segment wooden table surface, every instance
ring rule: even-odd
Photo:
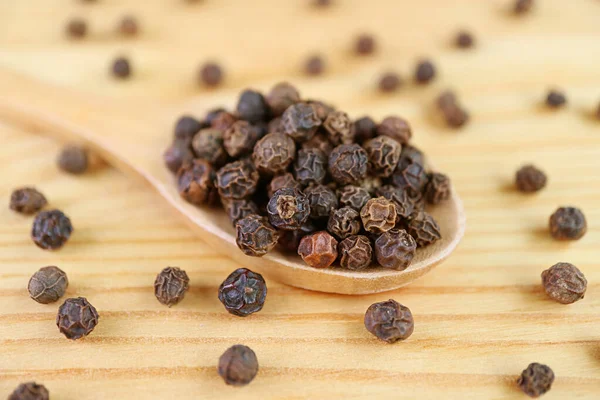
[[[53,163],[60,145],[41,132],[0,124],[0,196],[6,204],[13,188],[26,184],[40,188],[54,207],[64,210],[72,219],[76,232],[61,252],[47,252],[34,247],[29,236],[32,219],[0,207],[0,397],[6,397],[19,382],[33,380],[46,384],[54,399],[222,399],[421,398],[500,399],[525,398],[515,386],[516,377],[532,361],[551,365],[557,378],[546,399],[600,398],[600,207],[600,122],[591,117],[600,100],[600,2],[593,0],[541,0],[533,14],[517,18],[506,12],[510,1],[438,0],[339,0],[332,9],[315,11],[302,0],[208,0],[192,5],[179,0],[100,0],[94,5],[68,0],[45,1],[25,0],[0,2],[0,66],[13,68],[43,80],[95,94],[168,103],[209,93],[195,84],[196,65],[209,58],[220,60],[227,69],[226,91],[288,79],[297,83],[306,96],[332,98],[339,107],[368,112],[378,117],[397,112],[413,123],[416,143],[430,153],[437,167],[449,174],[465,203],[468,221],[467,234],[456,252],[445,263],[407,288],[384,294],[351,297],[304,291],[268,281],[269,294],[263,311],[244,320],[227,314],[216,297],[217,286],[238,265],[205,245],[149,187],[108,166],[76,178],[60,173]],[[57,265],[69,274],[68,296],[86,296],[102,316],[92,335],[77,342],[67,341],[54,324],[57,305],[40,305],[28,298],[26,287],[30,275],[44,265]],[[407,341],[390,346],[378,341],[363,328],[363,313],[372,302],[394,298],[412,309],[416,331]],[[568,307],[548,300],[540,285],[540,272],[559,261],[573,262],[590,281],[585,299]],[[218,357],[228,347],[239,342],[251,346],[259,357],[260,373],[246,388],[226,387],[215,371]],[[576,243],[556,243],[547,234],[547,217],[561,204],[582,207],[590,225],[586,236]],[[169,310],[156,301],[151,287],[156,274],[167,265],[184,267],[192,281],[184,302]],[[470,124],[459,132],[445,128],[432,110],[433,99],[443,88],[455,88],[473,117]],[[512,183],[515,170],[530,161],[549,173],[549,187],[530,197],[516,192]],[[429,87],[414,87],[408,76],[419,56],[430,56],[440,68],[439,78]],[[374,90],[378,73],[393,67],[408,79],[399,93],[383,97]],[[353,36],[362,31],[374,32],[380,44],[378,55],[360,60],[350,53]],[[308,81],[300,73],[301,60],[314,51],[328,54],[327,75]],[[131,81],[115,83],[107,73],[110,60],[118,54],[130,54],[135,71]],[[139,16],[143,32],[138,39],[123,40],[113,33],[117,20],[127,12]],[[90,38],[74,43],[63,38],[64,21],[79,14],[90,23]],[[451,48],[451,37],[461,26],[471,29],[478,39],[477,50],[461,51]],[[553,113],[542,106],[546,90],[554,85],[565,90],[570,104]]]

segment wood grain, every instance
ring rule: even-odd
[[[354,297],[306,292],[269,281],[269,296],[263,312],[244,320],[227,315],[216,298],[216,287],[237,265],[199,240],[150,189],[107,167],[81,177],[64,176],[53,167],[58,144],[45,137],[46,132],[25,132],[6,125],[0,126],[0,196],[7,200],[11,190],[22,183],[37,185],[52,203],[72,217],[77,232],[61,252],[51,253],[37,249],[28,238],[31,220],[0,207],[0,396],[5,396],[20,382],[31,378],[46,384],[57,399],[143,398],[292,398],[423,398],[500,399],[524,398],[513,385],[517,375],[532,360],[549,364],[558,376],[546,399],[597,398],[600,391],[600,267],[597,261],[600,222],[600,123],[590,116],[600,100],[600,30],[597,24],[600,6],[595,0],[541,1],[532,15],[516,19],[506,13],[506,1],[444,1],[338,0],[338,6],[319,14],[300,1],[257,0],[246,5],[232,0],[206,1],[191,8],[178,1],[104,0],[93,6],[70,1],[42,2],[0,2],[0,64],[67,87],[138,102],[148,98],[171,105],[205,93],[194,84],[196,64],[209,57],[221,59],[229,70],[225,92],[248,86],[264,88],[280,78],[302,81],[301,91],[330,99],[343,108],[380,116],[399,112],[413,122],[416,143],[432,154],[437,166],[452,177],[468,212],[468,230],[462,245],[444,265],[405,289],[385,294]],[[73,343],[61,337],[53,322],[57,305],[42,306],[28,299],[25,286],[32,272],[48,264],[60,265],[70,276],[69,296],[84,295],[100,310],[101,322],[89,339]],[[415,315],[416,331],[408,341],[391,346],[377,342],[362,328],[362,315],[369,304],[392,297],[410,307]],[[590,285],[585,299],[569,307],[547,300],[539,284],[541,271],[559,261],[573,262],[585,273]],[[227,388],[216,375],[215,362],[222,351],[236,342],[253,346],[261,364],[260,375],[244,389]],[[394,67],[407,76],[419,56],[432,56],[440,68],[440,77],[431,87],[419,88],[407,83],[400,93],[383,97],[373,90],[378,72]],[[558,244],[547,236],[547,218],[558,205],[581,206],[589,220],[589,233],[578,243]],[[163,308],[150,291],[155,274],[167,264],[187,269],[193,285],[184,302],[172,309]],[[455,87],[474,118],[467,128],[457,132],[444,128],[430,108],[435,95],[446,87]],[[547,189],[535,196],[523,196],[512,189],[513,172],[524,162],[538,163],[551,177]],[[352,36],[363,29],[377,33],[382,49],[373,59],[355,59],[349,52]],[[308,81],[298,75],[303,56],[314,51],[328,52],[328,76]],[[111,33],[120,15],[134,10],[139,15],[145,32],[138,40],[122,41]],[[63,21],[76,13],[88,17],[93,34],[87,42],[69,43],[62,35]],[[133,81],[116,83],[107,75],[110,59],[122,51],[131,55],[137,69]],[[479,48],[464,54],[449,47],[451,34],[464,25],[476,32]],[[546,89],[555,85],[567,91],[568,108],[550,113],[541,105]]]

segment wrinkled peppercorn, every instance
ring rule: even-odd
[[[49,392],[44,385],[33,382],[27,382],[19,385],[11,394],[8,398],[8,400],[49,400]]]
[[[86,336],[92,332],[98,323],[99,316],[95,308],[88,302],[86,298],[79,297],[77,298],[69,298],[59,308],[56,322],[60,332],[64,334],[69,339],[75,340]]]
[[[177,174],[177,180],[178,190],[182,198],[192,204],[199,205],[212,202],[216,196],[214,183],[215,173],[212,167],[207,161],[200,159],[194,159],[191,163],[187,163],[181,167]]]
[[[324,72],[325,66],[325,62],[323,58],[319,55],[314,55],[309,57],[305,63],[304,68],[307,75],[314,76],[320,75]]]
[[[365,230],[371,233],[375,233],[377,234],[385,232],[391,229],[395,226],[397,215],[396,208],[393,202],[389,201],[384,197],[377,197],[379,198],[370,199],[361,210],[360,214]]]
[[[166,267],[156,277],[154,284],[154,291],[157,299],[160,303],[170,307],[180,302],[184,297],[189,285],[189,277],[185,271],[177,267]]]
[[[339,183],[344,185],[357,183],[362,179],[366,177],[367,172],[368,160],[367,154],[363,148],[356,144],[343,144],[334,148],[329,157],[329,170],[334,180]]]
[[[549,224],[550,226],[550,232],[553,238],[559,240],[578,240],[582,238],[587,231],[587,223],[584,215],[580,209],[573,207],[562,207],[558,209],[551,215]]]
[[[368,165],[370,174],[380,177],[389,177],[395,170],[399,161],[401,152],[401,144],[395,140],[388,136],[379,136],[366,142],[363,146],[367,154],[369,160]]]
[[[551,368],[546,365],[535,363],[531,363],[522,373],[517,382],[518,385],[524,393],[531,397],[536,398],[544,394],[551,389],[555,376]]]
[[[259,178],[259,174],[253,164],[247,160],[239,160],[228,164],[219,169],[216,175],[216,184],[221,197],[231,199],[241,199],[252,195],[256,190]]]
[[[359,186],[347,185],[342,188],[338,193],[340,206],[345,207],[350,207],[356,210],[356,211],[360,211],[367,202],[371,197],[370,193],[364,188]]]
[[[441,238],[441,234],[439,226],[431,215],[424,211],[420,211],[412,218],[407,227],[408,232],[415,240],[419,247],[424,247],[433,243]]]
[[[326,120],[327,116],[336,109],[334,107],[321,101],[317,100],[306,100],[306,103],[314,106],[316,110],[318,118],[322,121]]]
[[[340,266],[347,269],[357,271],[366,269],[371,265],[373,254],[372,246],[370,240],[366,236],[360,235],[354,235],[346,238],[339,243],[338,248],[340,259]]]
[[[392,182],[396,187],[408,190],[412,197],[422,194],[428,182],[428,178],[424,167],[420,164],[415,162],[411,162],[406,165],[398,164],[398,168],[394,172],[392,176]]]
[[[234,227],[237,222],[241,219],[249,215],[254,214],[258,214],[259,210],[257,206],[253,201],[245,199],[224,199],[223,204],[224,208],[232,223]]]
[[[367,175],[366,177],[359,182],[359,186],[363,187],[366,190],[372,195],[374,195],[378,189],[382,186],[382,182],[381,178],[372,176],[373,175]]]
[[[40,248],[48,250],[56,250],[61,248],[69,239],[73,231],[73,227],[69,218],[62,212],[58,210],[51,210],[38,213],[34,220],[31,235],[34,242]]]
[[[289,107],[299,102],[300,100],[300,95],[298,91],[294,86],[287,82],[282,82],[275,85],[268,94],[266,100],[274,116],[277,117],[281,116]]]
[[[404,340],[412,335],[414,328],[414,321],[410,309],[391,299],[387,301],[372,304],[365,313],[364,323],[367,330],[378,338],[389,343],[393,343],[399,340]]]
[[[393,116],[389,116],[384,119],[377,127],[377,134],[390,137],[398,142],[403,145],[407,144],[410,140],[412,136],[412,131],[410,126],[407,121],[402,118]]]
[[[372,35],[366,34],[362,34],[357,37],[355,44],[355,52],[360,55],[368,55],[374,53],[376,49],[376,43],[375,39]]]
[[[212,118],[210,123],[211,127],[220,130],[224,132],[230,128],[237,120],[235,116],[228,112],[224,111],[218,113]]]
[[[329,187],[322,185],[312,185],[305,189],[304,192],[308,199],[310,210],[310,216],[314,219],[328,218],[332,211],[338,208],[338,200],[334,191]]]
[[[275,176],[270,182],[268,188],[268,195],[270,199],[276,191],[283,188],[291,188],[295,189],[302,190],[302,185],[298,182],[295,179],[291,173],[283,173],[285,174]]]
[[[403,145],[401,155],[401,160],[405,165],[411,163],[409,162],[414,162],[424,166],[425,164],[425,158],[423,154],[420,150],[415,147],[411,145]]]
[[[552,90],[548,92],[546,99],[546,104],[550,107],[554,108],[558,108],[563,106],[566,104],[567,100],[565,96],[562,92],[556,90]]]
[[[385,73],[380,77],[378,85],[380,91],[386,93],[395,92],[402,84],[402,80],[399,74],[390,71]]]
[[[265,281],[261,275],[244,268],[239,268],[230,274],[219,287],[218,297],[228,312],[234,315],[244,317],[259,311],[263,308],[267,293],[267,287]]]
[[[225,149],[230,156],[236,158],[251,152],[259,138],[259,133],[256,128],[252,126],[248,121],[240,120],[234,123],[224,132],[223,139]]]
[[[174,140],[170,147],[163,153],[163,157],[165,164],[170,171],[176,174],[183,164],[189,163],[193,160],[194,156],[193,152],[190,148],[189,142],[182,140]]]
[[[188,115],[182,115],[177,121],[174,130],[174,138],[177,139],[187,141],[188,143],[192,141],[193,137],[204,127],[203,124],[193,117]]]
[[[456,46],[459,48],[465,49],[473,47],[475,43],[475,40],[473,36],[470,32],[466,31],[462,30],[464,31],[459,31],[456,37],[455,42]]]
[[[111,68],[112,74],[117,78],[121,79],[125,79],[130,76],[132,72],[132,68],[128,59],[124,57],[117,57],[113,62]]]
[[[208,62],[201,66],[199,73],[199,82],[208,87],[214,87],[219,85],[223,81],[224,73],[222,67],[218,64],[214,62]]]
[[[516,0],[514,4],[514,8],[513,9],[515,14],[523,14],[527,13],[531,10],[534,5],[534,0]]]
[[[327,133],[328,138],[331,143],[335,145],[353,143],[354,139],[354,131],[352,122],[349,116],[345,112],[339,111],[334,111],[329,113],[326,119],[323,123],[323,127]]]
[[[78,146],[74,146],[70,145],[63,148],[60,153],[57,160],[58,167],[63,171],[72,174],[82,174],[87,170],[88,166],[88,158],[87,151],[83,148]]]
[[[296,148],[294,141],[288,136],[280,133],[269,133],[258,141],[254,147],[252,157],[255,165],[260,172],[269,175],[274,175],[285,172],[295,158]]]
[[[378,236],[375,242],[375,256],[378,262],[382,267],[397,270],[404,270],[410,266],[416,252],[417,244],[413,237],[404,230],[392,229]]]
[[[420,84],[424,84],[428,83],[435,77],[436,73],[435,67],[431,61],[427,60],[421,60],[417,65],[415,71],[415,75],[414,75],[416,82]]]
[[[361,225],[359,212],[349,207],[343,207],[332,212],[329,218],[327,226],[327,230],[337,238],[341,240],[353,235],[360,233]]]
[[[118,29],[121,34],[125,36],[133,36],[137,35],[139,31],[139,27],[136,18],[130,15],[122,18],[122,20],[120,21]]]
[[[451,193],[451,189],[450,180],[446,175],[439,173],[430,173],[429,176],[429,180],[425,188],[425,197],[426,201],[430,204],[436,205],[450,198]]]
[[[47,200],[43,194],[32,187],[25,187],[16,189],[12,192],[9,205],[10,209],[23,214],[32,214],[37,212],[47,205]]]
[[[242,345],[234,345],[227,350],[220,356],[218,367],[218,374],[222,377],[226,384],[236,386],[243,386],[248,384],[254,379],[258,372],[259,367],[257,357],[253,350],[246,346]]]
[[[299,229],[302,224],[306,222],[310,214],[310,207],[308,198],[298,189],[290,188],[282,188],[275,192],[269,201],[267,208],[267,212],[270,223],[276,228],[286,230],[292,230]]]
[[[581,271],[573,264],[561,262],[554,265],[550,268],[542,272],[542,283],[545,291],[550,298],[562,304],[570,304],[584,298],[587,287],[587,280]]]
[[[86,21],[78,18],[74,18],[69,21],[66,27],[66,32],[68,36],[75,39],[79,39],[85,37],[87,33],[87,25]]]
[[[40,268],[30,279],[28,285],[28,291],[32,299],[41,304],[47,304],[55,302],[61,297],[63,296],[68,286],[68,278],[64,271],[54,266]]]
[[[235,225],[236,231],[236,243],[245,255],[259,257],[263,256],[274,247],[277,243],[279,235],[275,228],[273,228],[266,218],[259,215],[253,214],[240,219]]]
[[[313,223],[309,219],[299,229],[291,231],[280,231],[279,234],[278,246],[285,251],[290,252],[296,253],[300,242],[303,237],[309,234],[313,233],[317,231],[317,229]]]
[[[517,189],[522,192],[529,193],[536,192],[542,189],[546,186],[547,182],[547,177],[545,173],[532,165],[525,165],[517,171],[515,180]]]
[[[198,132],[194,137],[192,144],[192,148],[195,154],[198,158],[206,161],[212,165],[217,167],[223,165],[227,160],[227,154],[224,147],[224,139],[221,131],[213,128],[206,128]]]
[[[296,103],[286,109],[282,116],[281,124],[284,132],[298,142],[304,142],[312,138],[321,124],[321,121],[317,114],[317,110],[314,105],[306,103]]]
[[[316,133],[311,139],[307,141],[302,143],[302,149],[310,149],[314,148],[320,150],[326,154],[330,154],[333,149],[333,145],[329,141],[326,136],[322,133]]]
[[[396,187],[392,185],[385,185],[377,189],[376,194],[378,196],[382,196],[395,204],[396,208],[397,218],[397,222],[400,222],[400,219],[404,218],[405,219],[409,218],[413,213],[415,209],[415,200],[410,197],[407,191]]]
[[[372,138],[376,135],[376,131],[377,125],[372,118],[366,116],[361,118],[360,118],[354,122],[354,138],[357,143],[363,143]]]
[[[314,149],[302,149],[298,151],[294,167],[294,171],[296,179],[300,184],[304,185],[313,184],[311,183],[319,184],[323,182],[326,176],[327,170],[327,155],[320,150],[312,148]]]
[[[337,259],[338,253],[337,249],[338,243],[336,239],[326,231],[321,231],[305,236],[301,240],[298,249],[298,253],[307,264],[316,268],[324,268],[328,267]]]
[[[269,107],[265,99],[261,93],[253,90],[245,90],[240,95],[237,106],[237,112],[240,119],[245,120],[251,123],[257,123],[265,120],[269,117],[270,113]]]

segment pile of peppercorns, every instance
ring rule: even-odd
[[[441,238],[440,228],[432,216],[425,211],[426,203],[434,205],[450,198],[450,182],[447,176],[434,172],[427,173],[423,153],[409,143],[412,135],[410,125],[404,119],[394,116],[387,117],[378,124],[367,116],[353,122],[346,113],[320,101],[302,99],[297,89],[288,83],[279,83],[265,96],[253,89],[241,92],[235,113],[220,109],[211,111],[200,121],[190,116],[183,116],[176,123],[173,142],[164,155],[166,165],[176,176],[179,193],[187,201],[196,205],[211,205],[222,204],[235,228],[238,247],[248,256],[263,256],[277,245],[283,250],[297,252],[309,266],[325,269],[338,260],[341,267],[352,270],[364,270],[372,266],[373,259],[384,268],[403,270],[409,266],[417,248],[430,245]]]

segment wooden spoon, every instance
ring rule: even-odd
[[[245,256],[236,246],[235,233],[225,213],[205,208],[198,208],[184,201],[179,195],[172,175],[164,166],[162,154],[171,141],[174,122],[184,111],[196,116],[215,106],[229,104],[237,98],[234,93],[213,94],[190,100],[184,104],[164,106],[144,101],[129,102],[92,96],[53,86],[0,69],[0,116],[3,120],[52,133],[70,141],[81,141],[98,152],[108,161],[131,174],[142,177],[148,182],[201,233],[203,238],[219,251],[232,257],[242,265],[263,273],[268,277],[293,286],[319,291],[346,294],[365,294],[386,291],[408,284],[426,273],[451,254],[464,234],[465,216],[462,203],[455,191],[451,199],[429,210],[441,227],[442,239],[428,247],[418,250],[411,266],[402,272],[378,268],[364,272],[352,272],[337,268],[317,269],[308,266],[296,255],[289,255],[274,251],[261,258]]]

